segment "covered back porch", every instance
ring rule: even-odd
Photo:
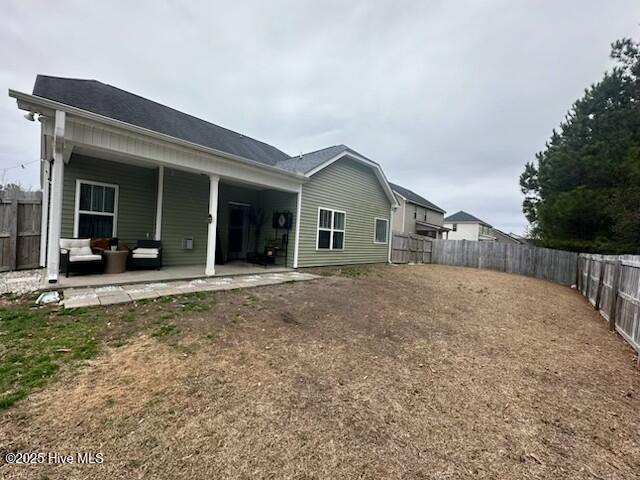
[[[47,267],[47,281],[54,284],[60,280],[75,283],[71,276],[67,281],[60,272],[60,238],[117,238],[122,248],[134,248],[139,240],[158,240],[162,249],[162,273],[129,272],[109,275],[103,283],[125,283],[140,278],[193,278],[233,272],[250,273],[267,265],[280,268],[294,268],[296,264],[296,218],[299,211],[301,186],[306,177],[240,158],[235,160],[174,146],[160,140],[152,142],[141,134],[120,138],[121,131],[57,112],[43,123],[43,159],[52,158],[43,162],[43,194],[49,201],[44,209],[41,265]],[[95,276],[83,276],[85,282],[104,284]]]
[[[139,281],[194,278],[215,275],[229,275],[264,271],[266,267],[284,269],[293,267],[295,235],[293,220],[297,206],[297,194],[241,181],[140,162],[133,163],[103,156],[85,149],[77,149],[65,165],[60,238],[117,238],[120,248],[134,249],[139,240],[155,239],[160,241],[162,252],[162,267],[160,271],[134,270],[116,274],[101,274],[65,277],[60,274],[60,283],[66,286],[77,285],[87,282],[97,285],[125,283]]]

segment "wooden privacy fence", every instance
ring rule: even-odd
[[[39,268],[41,217],[42,197],[41,192],[34,192],[10,191],[0,191],[0,271],[33,268]]]
[[[578,260],[577,285],[578,289],[609,323],[609,328],[618,332],[639,353],[638,360],[640,365],[640,256],[609,256],[585,254],[580,254]]]
[[[392,238],[391,263],[431,263],[432,247],[431,238],[420,235],[393,232]]]
[[[507,243],[458,240],[432,240],[432,263],[488,269],[524,275],[549,280],[565,285],[573,285],[576,280],[577,253],[559,250]]]

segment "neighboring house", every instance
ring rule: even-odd
[[[534,245],[534,242],[530,239],[512,232],[509,232],[508,235],[515,240],[524,245]]]
[[[200,265],[205,275],[214,275],[216,263],[250,258],[276,239],[286,246],[286,265],[295,267],[384,262],[389,258],[391,212],[397,202],[379,164],[341,144],[294,158],[270,145],[95,80],[80,80],[38,75],[32,95],[10,90],[9,94],[32,120],[36,113],[41,124],[42,188],[47,201],[43,202],[41,265],[46,266],[49,282],[57,282],[59,266],[59,238],[113,236],[130,245],[139,239],[152,238],[162,241],[164,265]],[[285,212],[283,227],[274,228],[273,214]],[[287,230],[287,216],[291,221]]]
[[[520,244],[521,242],[484,221],[464,211],[460,211],[449,216],[444,219],[444,226],[450,229],[444,238],[455,240],[488,241],[507,243]]]
[[[393,213],[393,221],[392,230],[404,233],[412,233],[427,236],[434,238],[442,238],[443,233],[448,230],[443,225],[445,211],[428,200],[410,190],[395,184],[389,183],[397,199],[399,206]]]
[[[444,238],[455,240],[490,241],[495,241],[496,237],[492,233],[492,226],[486,222],[464,211],[460,211],[449,216],[444,219],[444,227],[450,229]]]
[[[497,242],[516,244],[522,244],[524,243],[515,238],[510,234],[508,234],[494,227],[491,230],[491,235],[495,237]]]

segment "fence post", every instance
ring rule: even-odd
[[[611,307],[609,315],[609,330],[614,332],[616,321],[616,315],[619,291],[621,276],[622,265],[619,259],[614,263],[614,273],[612,283],[612,294]]]
[[[604,272],[606,268],[607,263],[603,258],[600,264],[599,280],[598,281],[596,298],[594,308],[599,312],[602,292],[604,280]]]
[[[17,223],[18,217],[18,200],[17,196],[12,199],[11,203],[10,218],[9,230],[10,238],[10,270],[16,270],[17,262],[17,245],[18,227]]]
[[[581,293],[581,281],[582,277],[581,272],[581,258],[579,253],[576,260],[576,286],[577,290]]]
[[[587,257],[587,267],[585,291],[584,295],[589,301],[589,297],[591,278],[591,268],[593,261],[592,257]]]

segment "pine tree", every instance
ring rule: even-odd
[[[523,211],[531,226],[530,231],[546,246],[584,251],[636,253],[640,250],[640,44],[623,38],[612,45],[611,57],[617,61],[616,67],[599,82],[586,89],[583,97],[574,103],[558,129],[553,131],[544,151],[538,153],[534,162],[527,163],[519,181],[524,196]]]

